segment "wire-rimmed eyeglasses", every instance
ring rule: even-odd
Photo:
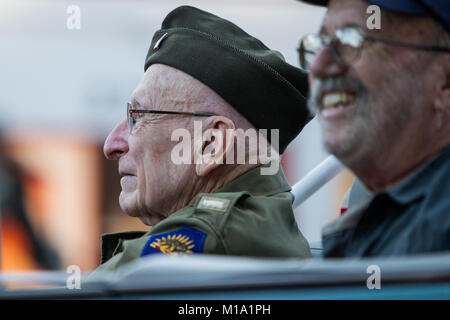
[[[207,117],[216,116],[216,114],[207,112],[186,112],[170,111],[156,110],[138,109],[134,109],[131,104],[132,103],[127,103],[127,121],[128,125],[129,133],[131,133],[135,124],[136,124],[137,119],[137,115],[144,114],[142,113],[151,114],[163,114],[180,115],[184,115],[200,117]]]
[[[303,70],[308,71],[318,53],[326,46],[329,46],[331,54],[338,63],[345,64],[350,64],[355,62],[359,59],[364,43],[368,41],[373,42],[381,42],[390,45],[406,47],[413,49],[445,53],[450,53],[450,48],[434,45],[424,45],[368,36],[364,34],[360,28],[356,27],[345,27],[336,30],[330,39],[323,39],[321,35],[317,34],[308,34],[301,38],[299,47],[297,50],[299,53],[299,60],[300,66]]]

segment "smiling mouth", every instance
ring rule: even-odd
[[[352,103],[356,100],[356,96],[354,93],[350,92],[329,92],[322,95],[322,105],[324,109],[331,109],[336,108],[339,106],[347,106]]]
[[[356,100],[356,96],[353,92],[345,91],[332,91],[326,92],[322,95],[321,100],[321,113],[323,117],[333,117],[341,115],[346,112],[349,108]]]

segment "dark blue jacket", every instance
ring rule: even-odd
[[[359,203],[355,204],[339,219],[322,230],[323,253],[325,257],[356,257],[379,256],[393,256],[450,250],[450,146],[420,169],[403,180],[388,191],[376,194],[372,197],[363,197]]]

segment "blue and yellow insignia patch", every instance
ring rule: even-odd
[[[161,253],[168,255],[175,255],[186,254],[201,253],[206,235],[204,232],[187,227],[182,227],[182,228],[169,232],[152,235],[145,245],[140,257],[145,256],[150,254]]]

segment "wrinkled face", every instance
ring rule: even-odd
[[[121,177],[120,184],[122,189],[119,199],[120,206],[124,212],[131,216],[138,217],[145,223],[151,225],[156,223],[167,216],[171,209],[177,202],[177,197],[189,177],[189,165],[176,165],[171,160],[171,150],[177,142],[171,142],[171,134],[174,129],[184,127],[183,117],[172,115],[143,114],[137,121],[130,134],[126,119],[122,121],[111,131],[104,144],[104,153],[109,160],[118,160],[118,169]],[[172,111],[177,109],[178,97],[172,94],[171,78],[172,73],[167,71],[168,66],[154,65],[147,70],[138,86],[132,95],[131,104],[134,109],[147,109]]]
[[[417,51],[395,46],[390,46],[377,42],[365,42],[360,59],[348,65],[337,62],[332,56],[329,47],[325,47],[319,52],[310,69],[311,92],[309,105],[318,115],[325,147],[330,153],[334,154],[348,165],[363,159],[369,159],[387,151],[400,139],[407,139],[408,134],[412,141],[429,115],[424,113],[423,106],[428,104],[424,83],[421,76],[426,64],[419,60]],[[389,24],[393,22],[381,20],[381,30],[368,30],[366,24],[368,3],[360,0],[331,0],[320,32],[325,38],[329,37],[338,29],[348,26],[357,26],[370,36],[420,43],[419,32],[406,25],[394,28]]]

